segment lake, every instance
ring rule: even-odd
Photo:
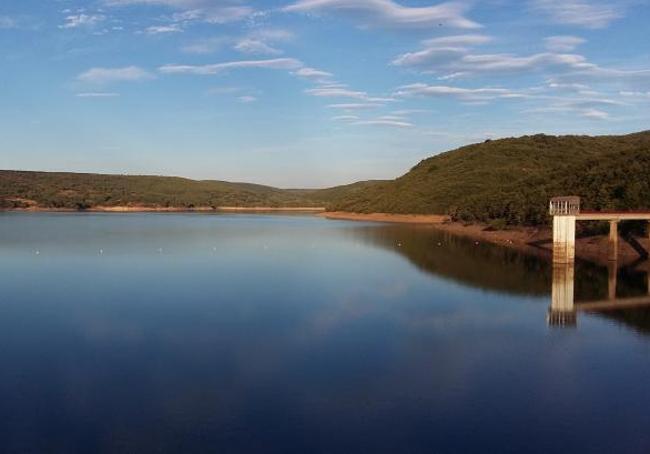
[[[127,214],[54,214],[0,213],[0,451],[8,453],[39,452],[165,452],[391,453],[526,452],[650,452],[650,311],[644,307],[578,313],[558,323],[551,315],[553,267],[544,259],[439,233],[428,227],[334,221],[299,215]],[[612,273],[605,268],[579,263],[571,277],[576,302],[608,298]],[[632,268],[615,271],[618,299],[647,295],[647,274]]]

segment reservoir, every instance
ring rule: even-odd
[[[276,453],[385,452],[395,453],[522,452],[650,452],[650,309],[643,306],[580,313],[567,324],[549,323],[554,270],[549,259],[438,232],[429,227],[329,220],[305,215],[215,214],[114,214],[2,213],[0,225],[0,451],[8,453],[41,452],[249,452]],[[612,270],[587,263],[578,263],[572,276],[576,302],[605,300],[611,295]],[[648,275],[637,266],[615,270],[617,299],[647,295]]]

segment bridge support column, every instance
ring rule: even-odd
[[[610,262],[608,266],[608,297],[611,301],[616,299],[617,282],[617,274],[618,268],[616,263]]]
[[[553,216],[553,264],[564,264],[573,263],[575,258],[575,234],[576,216]]]
[[[616,261],[618,258],[618,221],[610,221],[610,227],[608,243],[608,259],[611,261]]]
[[[553,264],[553,271],[552,296],[551,305],[548,312],[547,321],[550,326],[576,326],[576,312],[574,304],[574,263],[568,263],[566,264]]]

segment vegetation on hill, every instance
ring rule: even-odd
[[[65,208],[84,209],[100,206],[135,206],[188,208],[218,206],[284,206],[313,205],[301,195],[264,186],[213,181],[196,181],[174,177],[109,175],[8,171],[0,171],[0,206],[11,207],[24,207],[32,205],[45,208]]]
[[[20,208],[89,209],[95,207],[133,206],[138,207],[190,209],[200,207],[323,207],[347,195],[362,191],[375,182],[360,182],[349,185],[319,190],[292,189],[286,190],[261,185],[215,181],[198,181],[175,177],[114,175],[16,171],[0,171],[0,208]]]
[[[367,181],[320,190],[282,189],[252,184],[215,181],[197,181],[174,177],[109,175],[8,171],[0,171],[0,208],[16,208],[27,207],[85,209],[101,206],[138,206],[160,208],[181,208],[237,206],[246,207],[326,207],[331,210],[409,214],[447,214],[459,221],[536,225],[548,222],[547,205],[551,197],[561,195],[581,195],[584,209],[624,209],[629,210],[650,209],[650,131],[622,136],[556,136],[539,135],[490,141],[459,148],[422,161],[406,174],[392,181]]]
[[[582,197],[583,208],[600,210],[615,209],[650,209],[650,131],[622,136],[560,136],[539,135],[490,141],[460,148],[422,161],[402,177],[368,187],[363,191],[348,194],[333,202],[332,208],[340,211],[428,214],[450,214],[454,220],[487,222],[501,219],[504,223],[537,225],[548,222],[547,209],[549,198],[561,195],[578,195]]]

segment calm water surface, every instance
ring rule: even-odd
[[[556,328],[546,323],[551,301],[552,270],[547,262],[496,247],[442,235],[427,228],[324,220],[310,216],[159,214],[0,214],[0,452],[299,452],[441,452],[650,452],[650,312],[645,308],[578,314],[575,327]],[[575,271],[576,300],[608,298],[608,270],[581,264]],[[618,271],[618,297],[647,294],[647,274],[633,269]]]

